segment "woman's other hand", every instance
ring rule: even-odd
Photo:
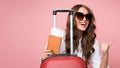
[[[107,43],[103,42],[101,45],[101,50],[103,51],[103,55],[102,60],[100,66],[100,68],[108,68],[108,59],[109,53],[109,49],[112,43],[113,42],[109,42]]]
[[[53,54],[54,53],[50,50],[45,50],[42,54],[42,60],[43,60],[49,57],[49,55]]]
[[[112,43],[113,42],[109,42],[107,43],[103,42],[101,46],[101,49],[103,52],[105,54],[109,52],[109,49]]]

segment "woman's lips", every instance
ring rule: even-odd
[[[80,25],[85,28],[87,25],[87,23],[83,22],[81,22]]]

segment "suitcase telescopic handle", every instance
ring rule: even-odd
[[[53,10],[54,22],[53,28],[54,26],[56,29],[56,16],[58,12],[69,12],[71,22],[70,20],[70,24],[72,25],[71,20],[72,22],[73,11],[70,9],[56,9],[54,10]]]
[[[54,21],[54,25],[53,25],[55,29],[56,27],[56,18],[57,12],[69,12],[70,18],[70,54],[73,54],[73,11],[70,9],[56,9],[58,10],[53,10]]]
[[[56,15],[58,11],[59,12],[69,12],[70,15],[73,15],[73,11],[70,9],[56,9],[58,10],[53,10],[53,15]]]

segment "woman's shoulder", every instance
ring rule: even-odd
[[[99,43],[97,42],[100,41],[96,38],[95,37],[95,42]]]
[[[99,42],[97,38],[95,38],[94,45],[94,47],[98,47],[99,46]]]

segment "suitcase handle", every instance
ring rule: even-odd
[[[59,55],[51,54],[53,55],[49,55],[48,59],[50,57],[56,57],[67,56],[76,56],[77,58],[77,55],[71,54],[57,54]]]
[[[69,12],[70,15],[73,15],[73,11],[70,9],[55,9],[57,10],[53,10],[53,15],[57,15],[57,12]]]
[[[70,9],[56,9],[58,10],[53,10],[54,22],[54,23],[53,27],[56,28],[56,16],[57,12],[69,12],[70,16],[70,54],[73,54],[73,11]]]

